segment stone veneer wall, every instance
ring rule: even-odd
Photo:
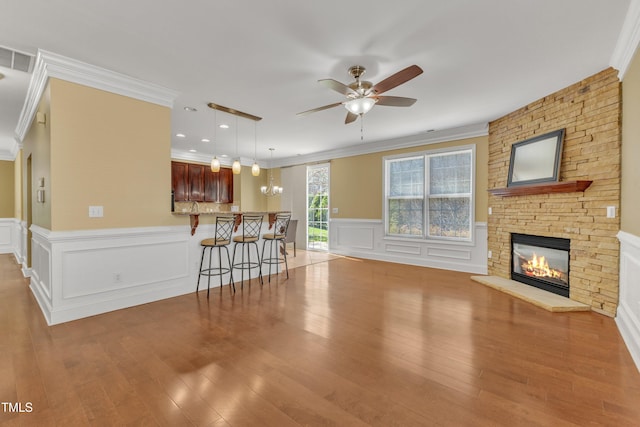
[[[616,314],[619,292],[619,245],[616,235],[619,230],[621,143],[621,87],[616,70],[609,68],[578,83],[545,97],[489,124],[489,189],[506,187],[508,175],[511,147],[513,143],[562,128],[566,128],[560,171],[560,181],[593,180],[591,186],[583,192],[504,197],[490,196],[488,201],[493,213],[488,218],[488,247],[493,257],[487,261],[489,274],[509,278],[511,257],[510,246],[510,233],[514,232],[571,239],[570,264],[570,298],[590,305],[594,311],[611,316]],[[606,218],[606,206],[616,206],[616,218]]]

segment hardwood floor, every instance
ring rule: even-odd
[[[0,411],[0,425],[15,426],[81,425],[324,426],[384,426],[583,425],[640,426],[640,377],[612,319],[593,313],[551,313],[470,280],[469,274],[346,258],[291,269],[289,281],[282,275],[261,287],[256,281],[233,296],[227,287],[212,290],[209,300],[205,291],[63,324],[48,327],[12,256],[0,254],[0,402],[31,403],[32,412]]]

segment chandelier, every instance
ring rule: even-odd
[[[271,154],[271,158],[269,168],[269,186],[262,186],[260,190],[262,194],[268,197],[279,195],[283,193],[283,188],[274,184],[273,174],[272,170],[272,166],[271,166],[274,148],[269,148]]]

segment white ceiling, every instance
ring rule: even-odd
[[[228,130],[216,130],[217,152],[235,156],[236,132],[240,156],[253,159],[256,139],[259,160],[268,160],[270,147],[275,148],[274,159],[289,164],[322,151],[356,147],[384,140],[485,123],[609,67],[631,0],[409,0],[356,2],[296,0],[194,0],[187,2],[53,0],[11,0],[3,3],[3,22],[0,26],[0,45],[35,55],[39,48],[178,91],[172,115],[172,145],[176,154],[193,149],[206,158],[213,154],[213,143],[202,143],[200,138],[214,139],[213,111],[205,106],[210,101],[264,118],[255,128],[252,121],[240,119],[236,130],[234,117],[218,112],[217,119],[233,126]],[[346,109],[338,107],[299,118],[295,113],[343,100],[341,95],[318,84],[317,79],[332,78],[345,83],[351,82],[347,67],[358,64],[368,68],[364,78],[375,83],[414,63],[425,69],[423,74],[385,94],[418,98],[411,108],[377,106],[365,116],[362,142],[360,121],[345,126]],[[0,67],[6,77],[0,81],[0,152],[11,146],[28,84],[28,75]],[[185,112],[184,106],[196,107],[197,112]],[[183,140],[174,136],[179,132],[186,134]]]

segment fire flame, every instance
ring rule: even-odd
[[[526,274],[538,277],[542,277],[553,278],[563,280],[565,275],[560,271],[550,268],[549,265],[544,256],[539,257],[534,253],[532,259],[526,261],[526,264],[521,265],[526,272]]]

